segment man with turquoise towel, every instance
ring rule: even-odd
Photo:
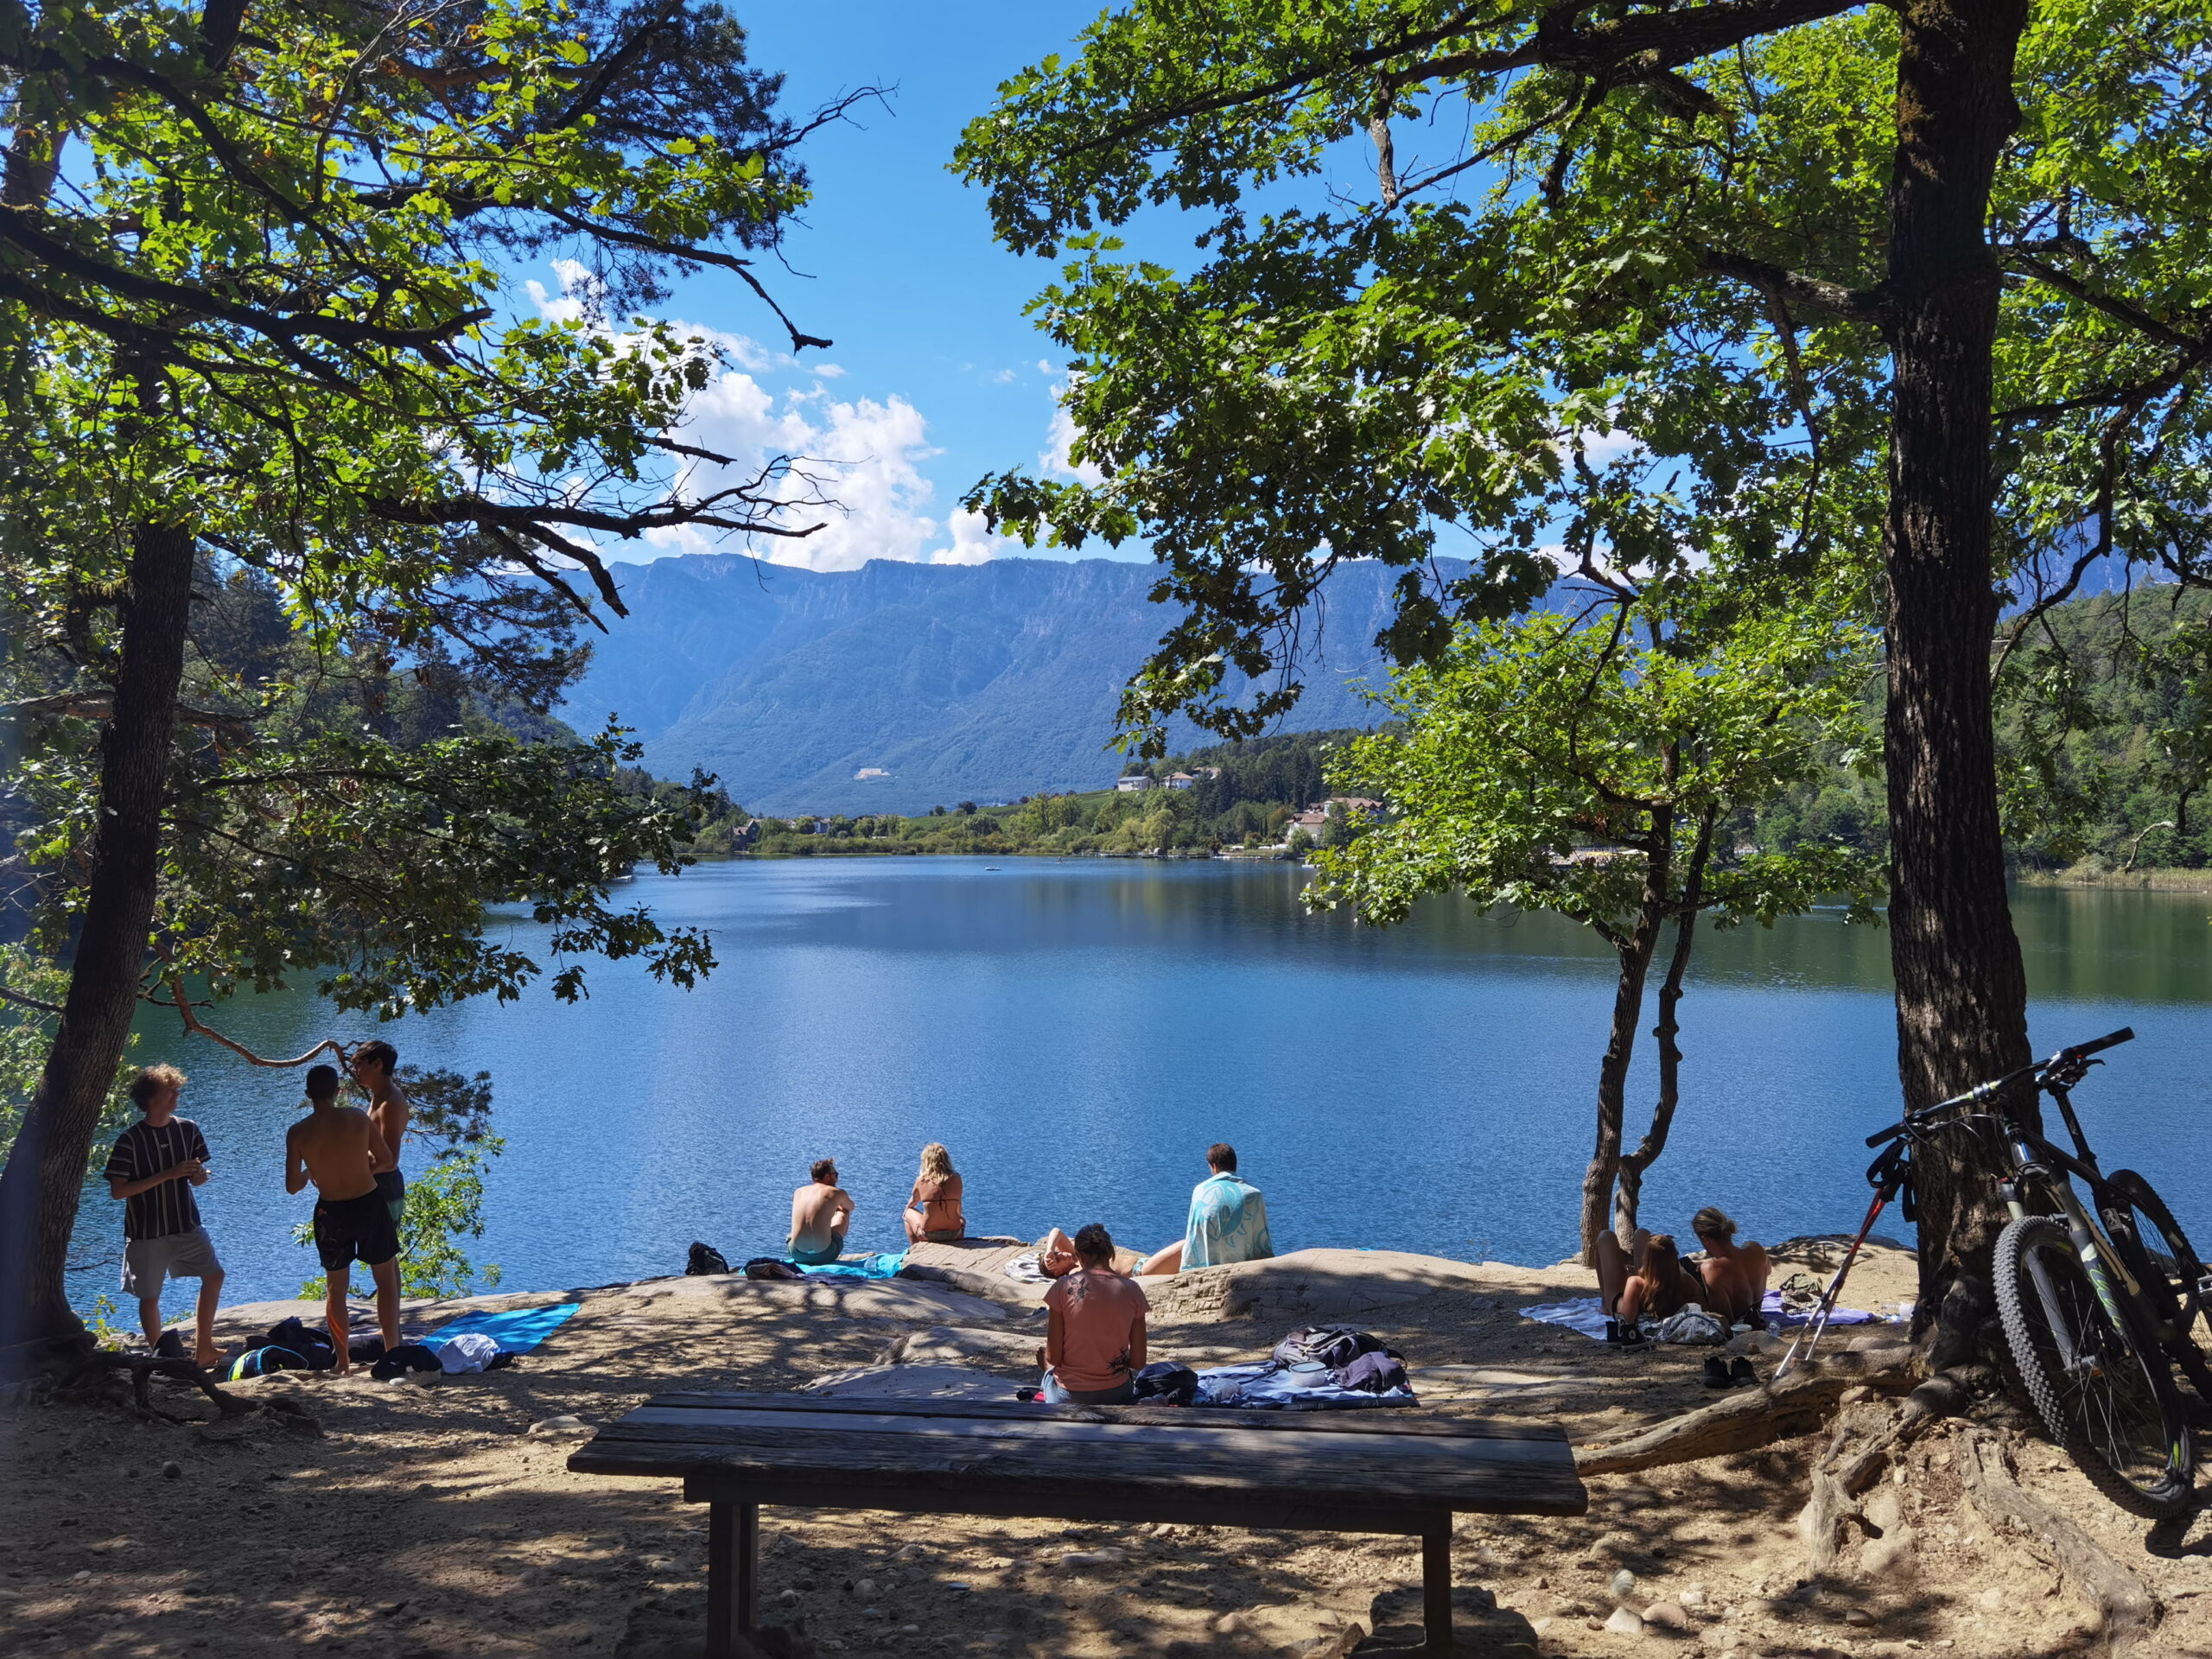
[[[1210,1177],[1194,1188],[1184,1239],[1157,1251],[1136,1268],[1143,1276],[1171,1274],[1181,1270],[1270,1258],[1274,1254],[1263,1195],[1237,1173],[1237,1154],[1229,1143],[1216,1143],[1207,1153]]]

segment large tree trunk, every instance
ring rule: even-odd
[[[1984,228],[1999,151],[2019,119],[2012,89],[2015,50],[2028,13],[2023,0],[1915,0],[1904,7],[1897,109],[1898,148],[1891,193],[1891,493],[1887,524],[1889,691],[1885,728],[1893,874],[1890,919],[1898,1022],[1900,1071],[1907,1107],[1921,1107],[2027,1059],[2024,967],[2008,910],[1995,779],[1988,646],[1996,613],[1992,571],[1991,403],[1999,276]],[[1936,1360],[1950,1363],[1992,1312],[1988,1254],[2002,1213],[1969,1142],[1955,1139],[1920,1159],[1922,1308],[1941,1325]]]
[[[187,636],[194,537],[181,526],[143,524],[136,531],[123,614],[121,664],[102,753],[99,840],[68,993],[40,1086],[0,1179],[0,1371],[35,1369],[84,1342],[83,1327],[66,1300],[65,1265],[91,1146],[137,1006],[160,871],[165,785]]]

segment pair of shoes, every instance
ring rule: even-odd
[[[1740,1386],[1757,1386],[1759,1381],[1749,1359],[1739,1356],[1731,1362],[1715,1354],[1705,1361],[1703,1382],[1708,1389],[1723,1389]]]

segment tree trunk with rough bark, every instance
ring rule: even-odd
[[[2016,48],[2028,14],[2023,0],[1918,0],[1903,6],[1887,288],[1893,368],[1891,497],[1885,536],[1889,590],[1886,741],[1892,871],[1890,925],[1905,1105],[1917,1109],[2027,1059],[2024,967],[2008,910],[1995,774],[1988,647],[1998,607],[1993,588],[1991,413],[2000,274],[1985,230],[1999,153],[2020,118],[2012,88]],[[1936,1363],[1960,1358],[1993,1311],[1988,1255],[2003,1214],[1969,1143],[1959,1140],[1920,1159],[1922,1315],[1938,1323]]]
[[[134,533],[128,588],[122,602],[122,653],[111,715],[102,741],[99,840],[67,999],[40,1085],[0,1179],[0,1371],[41,1370],[86,1343],[85,1331],[66,1299],[66,1263],[88,1155],[137,1003],[159,879],[167,774],[187,637],[195,537],[182,526],[141,523]]]

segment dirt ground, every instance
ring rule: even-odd
[[[563,1466],[582,1433],[669,1388],[782,1390],[867,1367],[951,1366],[1024,1382],[1042,1330],[1030,1291],[970,1294],[950,1278],[832,1287],[677,1278],[580,1294],[582,1308],[545,1347],[501,1372],[384,1382],[291,1373],[231,1387],[246,1399],[294,1401],[305,1418],[267,1411],[221,1424],[193,1391],[156,1383],[156,1401],[192,1424],[143,1424],[117,1406],[25,1401],[0,1414],[0,1652],[22,1656],[385,1655],[416,1659],[573,1653],[664,1659],[697,1652],[703,1625],[704,1516],[669,1483],[576,1477]],[[1996,1535],[1962,1499],[1954,1426],[1923,1438],[1870,1503],[1885,1540],[1847,1545],[1839,1573],[1808,1584],[1796,1520],[1821,1436],[1706,1462],[1592,1479],[1589,1515],[1569,1520],[1463,1516],[1455,1548],[1462,1651],[1522,1656],[1717,1655],[1992,1659],[2101,1652],[2089,1613],[2024,1540]],[[1419,1546],[1401,1538],[765,1511],[765,1615],[835,1654],[1052,1656],[1295,1654],[1328,1659],[1415,1637]],[[1295,1325],[1322,1318],[1374,1329],[1405,1356],[1425,1404],[1561,1422],[1580,1446],[1605,1442],[1716,1398],[1699,1381],[1706,1349],[1615,1350],[1517,1312],[1592,1289],[1580,1269],[1474,1266],[1388,1253],[1309,1251],[1266,1264],[1192,1274],[1157,1287],[1152,1357],[1209,1363],[1259,1357]],[[2021,1483],[2084,1528],[2157,1596],[2164,1620],[2139,1653],[2212,1656],[2212,1523],[2160,1540],[2101,1500],[2057,1453],[2031,1441],[2018,1454]],[[1910,1258],[1884,1250],[1853,1281],[1853,1302],[1889,1304],[1911,1294]],[[270,1303],[226,1313],[222,1333],[241,1341],[296,1306]],[[1778,1344],[1738,1338],[1764,1376]],[[468,1306],[534,1306],[563,1296],[480,1298]]]

